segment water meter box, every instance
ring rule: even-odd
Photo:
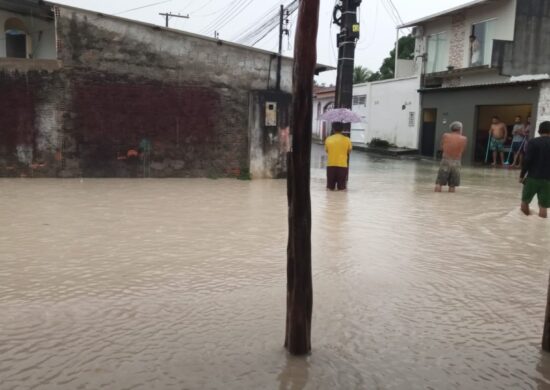
[[[265,126],[268,127],[276,127],[277,125],[277,102],[269,101],[268,100],[265,104]]]

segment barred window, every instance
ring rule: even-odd
[[[353,105],[361,105],[366,106],[366,100],[367,96],[365,95],[355,95],[357,96],[353,96]]]

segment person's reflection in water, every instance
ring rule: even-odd
[[[307,357],[297,357],[287,356],[286,361],[286,366],[278,377],[279,383],[280,381],[279,390],[303,390],[307,385],[309,377],[309,368],[310,366]]]
[[[540,354],[540,358],[537,367],[537,371],[541,374],[540,377],[535,379],[537,383],[537,390],[546,390],[550,388],[550,353],[546,353],[541,350]]]

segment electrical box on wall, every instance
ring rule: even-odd
[[[277,125],[277,103],[275,102],[266,102],[265,121],[265,126],[268,127],[276,127]]]

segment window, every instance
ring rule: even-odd
[[[4,26],[5,36],[6,52],[6,56],[10,58],[27,58],[28,48],[27,41],[28,43],[28,38],[25,27],[24,23],[20,20],[16,18],[11,18],[6,21]]]
[[[365,95],[355,95],[357,96],[353,96],[353,99],[352,104],[355,105],[359,105],[366,106],[366,100],[367,96]]]
[[[409,112],[409,127],[414,127],[415,125],[415,112]]]
[[[495,38],[495,19],[478,23],[473,25],[470,38],[470,66],[475,66],[490,65],[492,55],[493,41]]]
[[[427,73],[432,73],[436,72],[445,71],[448,65],[449,53],[449,46],[446,31],[441,33],[432,35],[428,37],[428,52],[427,69]]]

